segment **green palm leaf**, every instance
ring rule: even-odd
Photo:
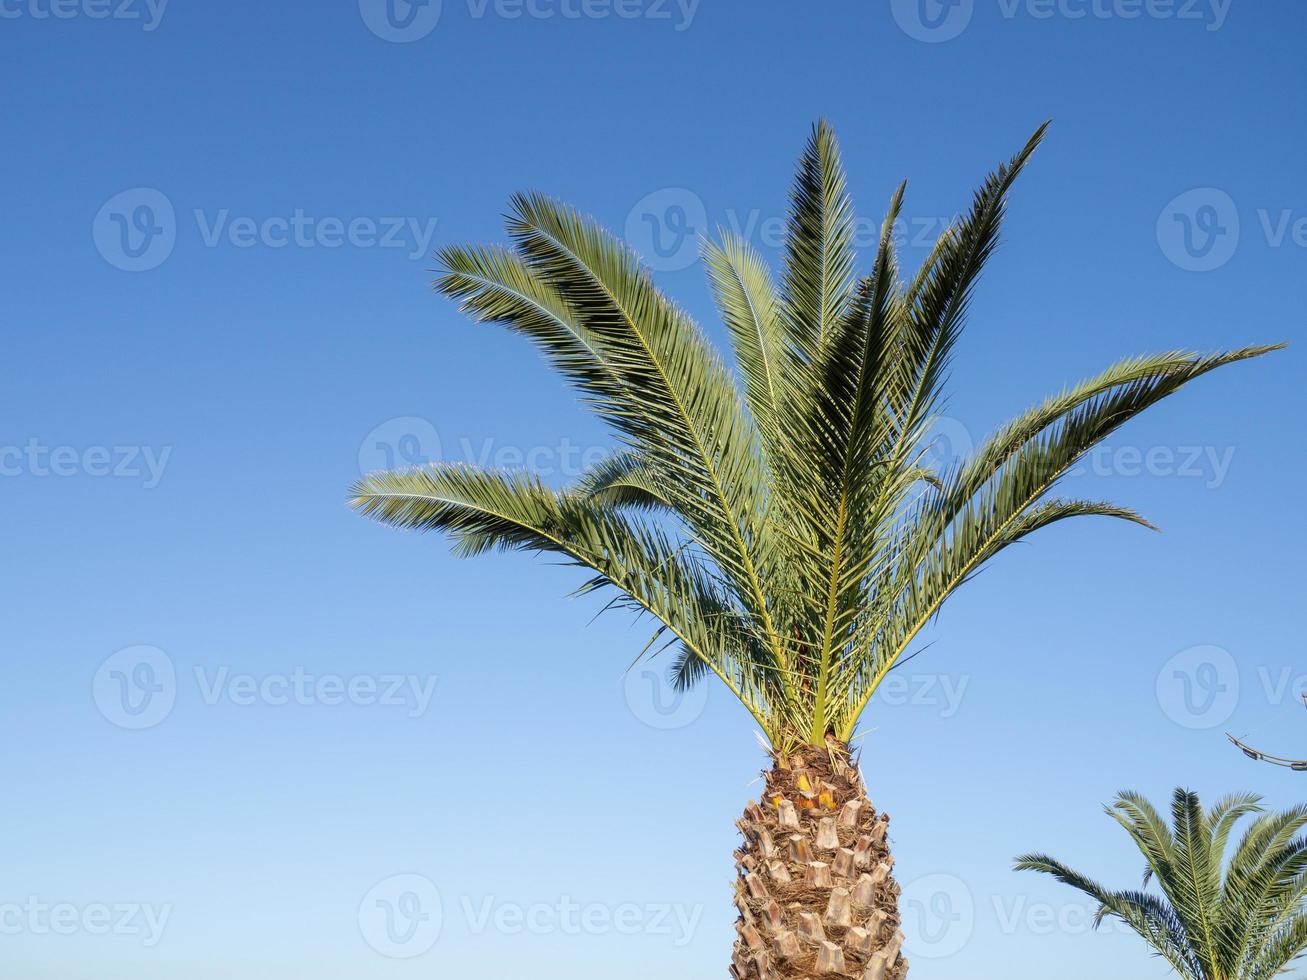
[[[1067,518],[1106,517],[1152,526],[1128,507],[1056,496],[1057,483],[1079,459],[1126,422],[1201,375],[1276,348],[1252,347],[1211,355],[1177,352],[1128,359],[1038,404],[1001,428],[959,467],[937,474],[926,464],[950,366],[982,271],[998,245],[1010,191],[1045,133],[1043,128],[980,184],[966,213],[942,235],[918,270],[903,278],[892,234],[905,191],[894,192],[866,275],[855,276],[854,219],[835,133],[819,122],[800,158],[781,265],[776,278],[756,250],[731,234],[704,249],[705,264],[735,360],[729,367],[698,324],[662,294],[630,249],[590,219],[537,193],[516,196],[508,222],[510,246],[444,247],[436,286],[478,321],[498,323],[527,338],[613,432],[618,449],[565,489],[550,488],[533,475],[444,465],[367,476],[354,490],[353,506],[382,523],[449,534],[463,556],[503,547],[554,552],[594,573],[580,590],[612,593],[610,605],[650,614],[659,624],[641,657],[669,649],[670,676],[683,687],[714,675],[728,685],[778,748],[850,738],[877,687],[951,595],[1002,549]],[[1291,821],[1241,841],[1225,884],[1230,905],[1283,909],[1293,896],[1280,883],[1296,831]],[[1122,797],[1115,813],[1160,860],[1210,878],[1216,857],[1201,850],[1209,832],[1219,854],[1248,801],[1231,801],[1179,845],[1142,801]],[[1271,916],[1258,934],[1186,900],[1171,904],[1183,927],[1212,932],[1208,947],[1282,943],[1294,920]],[[1119,905],[1165,943],[1172,927],[1145,902]]]
[[[1099,905],[1096,922],[1112,916],[1128,925],[1181,976],[1193,980],[1263,980],[1280,974],[1307,949],[1306,883],[1307,841],[1294,836],[1307,821],[1307,810],[1301,807],[1280,813],[1262,813],[1259,796],[1233,794],[1206,811],[1195,793],[1178,788],[1173,796],[1170,826],[1147,800],[1134,793],[1122,793],[1107,811],[1130,835],[1145,859],[1145,887],[1154,883],[1161,895],[1145,891],[1113,891],[1046,855],[1032,854],[1017,858],[1015,869],[1045,873],[1091,897]],[[1236,852],[1225,861],[1228,836],[1241,819],[1255,818]]]

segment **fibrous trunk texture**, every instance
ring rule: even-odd
[[[750,803],[738,825],[745,841],[737,853],[736,903],[740,913],[731,973],[735,980],[790,980],[846,977],[861,980],[902,980],[907,974],[898,906],[900,890],[892,873],[893,861],[888,848],[888,815],[877,812],[866,795],[857,768],[850,762],[846,746],[832,742],[826,750],[808,746],[788,757],[778,755],[766,778],[766,789],[760,803]]]

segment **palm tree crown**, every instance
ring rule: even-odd
[[[1182,976],[1191,980],[1265,980],[1278,975],[1307,948],[1307,918],[1302,909],[1307,890],[1307,841],[1298,835],[1307,824],[1307,805],[1279,813],[1262,813],[1259,796],[1229,795],[1205,811],[1195,793],[1178,788],[1174,795],[1170,828],[1149,801],[1135,793],[1122,793],[1106,811],[1124,827],[1146,858],[1143,888],[1155,881],[1162,896],[1145,891],[1112,891],[1044,854],[1029,854],[1017,859],[1016,869],[1044,872],[1082,891],[1100,904],[1094,924],[1110,916],[1122,920],[1137,933]],[[1258,814],[1229,859],[1225,864],[1228,839],[1237,822],[1250,814]]]
[[[589,219],[536,193],[516,196],[507,228],[513,247],[444,247],[437,287],[477,320],[501,323],[531,339],[617,435],[621,449],[565,490],[548,487],[536,475],[447,464],[368,475],[353,488],[353,506],[388,525],[447,531],[465,556],[500,547],[557,552],[596,573],[582,591],[612,586],[618,604],[652,614],[660,624],[644,652],[675,644],[672,674],[682,688],[714,674],[741,700],[777,748],[849,737],[876,688],[948,596],[1001,549],[1068,516],[1101,515],[1147,524],[1133,511],[1105,503],[1049,497],[1051,487],[1082,455],[1139,412],[1216,367],[1264,353],[1269,346],[1208,355],[1176,351],[1125,360],[1030,409],[998,431],[965,463],[939,474],[926,465],[946,372],[979,274],[997,242],[1009,190],[1044,133],[1042,126],[1017,156],[985,179],[966,214],[941,236],[916,274],[900,277],[893,234],[905,187],[892,198],[869,273],[854,275],[854,219],[834,133],[817,124],[798,164],[779,285],[754,249],[729,233],[703,250],[710,281],[731,339],[740,383],[694,321],[662,295],[631,250]]]

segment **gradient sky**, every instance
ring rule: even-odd
[[[982,176],[1049,116],[1055,126],[1015,193],[1005,244],[992,262],[958,353],[943,455],[959,452],[1025,405],[1131,352],[1302,339],[1307,258],[1305,5],[1293,0],[984,0],[793,4],[715,0],[437,0],[429,4],[0,0],[0,202],[3,560],[0,973],[25,980],[534,977],[540,980],[724,976],[731,938],[732,827],[764,762],[747,715],[716,688],[671,701],[653,668],[623,674],[652,628],[566,596],[581,575],[520,554],[458,563],[443,542],[367,524],[343,503],[359,470],[432,457],[535,466],[562,480],[609,441],[521,339],[469,324],[427,288],[432,249],[448,241],[497,240],[508,195],[532,187],[564,197],[625,235],[657,268],[660,281],[720,338],[692,241],[707,226],[737,227],[773,260],[794,159],[819,115],[837,124],[861,214],[876,223],[897,181],[910,176],[904,258],[913,263]],[[1180,782],[1208,796],[1248,788],[1283,806],[1307,797],[1303,775],[1246,761],[1222,739],[1227,728],[1281,754],[1307,754],[1301,602],[1302,346],[1204,379],[1113,438],[1074,481],[1076,490],[1139,507],[1166,533],[1090,521],[1058,526],[1002,557],[961,593],[864,718],[861,762],[875,800],[891,812],[914,977],[965,980],[1165,976],[1133,936],[1091,932],[1075,893],[1008,870],[1017,852],[1046,849],[1120,887],[1137,882],[1139,858],[1099,807],[1124,787],[1164,800]]]

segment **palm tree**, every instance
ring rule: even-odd
[[[1009,189],[1045,132],[1041,127],[1017,156],[984,180],[966,214],[940,238],[917,273],[901,279],[892,239],[905,187],[894,192],[869,273],[854,276],[854,219],[834,134],[820,122],[799,160],[779,285],[754,249],[729,233],[703,251],[709,277],[733,346],[740,383],[694,321],[662,295],[630,249],[589,219],[537,193],[515,196],[507,228],[513,246],[446,247],[435,286],[475,319],[503,324],[531,340],[616,434],[621,449],[567,488],[556,490],[531,473],[493,471],[449,463],[369,475],[352,488],[354,508],[388,525],[449,533],[462,557],[502,548],[558,553],[593,572],[580,591],[613,590],[613,604],[651,615],[659,624],[643,653],[674,647],[669,674],[680,689],[714,676],[747,708],[771,746],[764,796],[744,813],[736,890],[740,914],[733,972],[741,977],[863,976],[896,980],[906,973],[885,816],[870,804],[848,746],[860,716],[888,673],[952,593],[997,552],[1058,520],[1095,514],[1148,525],[1136,512],[1107,503],[1049,497],[1050,488],[1083,454],[1146,408],[1216,367],[1265,353],[1269,346],[1205,355],[1177,351],[1127,359],[1033,407],[999,430],[964,464],[940,474],[927,464],[945,376],[980,271],[995,247]]]
[[[1124,827],[1146,858],[1143,888],[1156,881],[1161,897],[1146,891],[1111,891],[1044,854],[1029,854],[1017,859],[1016,869],[1044,872],[1083,892],[1099,903],[1095,926],[1110,916],[1125,922],[1186,980],[1262,980],[1283,974],[1289,964],[1307,950],[1307,919],[1302,902],[1307,894],[1307,840],[1297,835],[1307,823],[1307,805],[1276,813],[1263,813],[1260,797],[1245,794],[1227,796],[1205,811],[1196,793],[1177,788],[1172,802],[1172,827],[1168,827],[1155,808],[1138,793],[1125,792],[1105,811]],[[1228,839],[1237,822],[1249,814],[1258,814],[1228,861],[1224,862]]]

